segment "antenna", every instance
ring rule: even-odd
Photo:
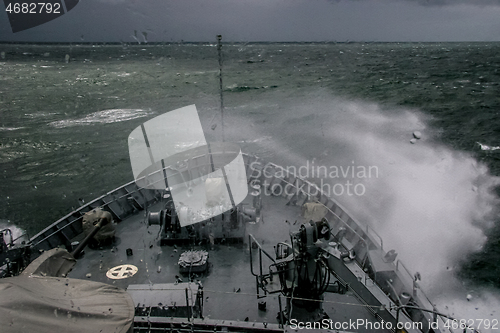
[[[221,106],[220,104],[221,114],[221,124],[222,142],[226,141],[225,140],[224,135],[224,110],[223,95],[223,91],[222,70],[222,66],[223,62],[222,55],[222,37],[221,35],[217,35],[217,42],[218,40],[217,48],[218,52],[219,68],[219,78],[220,100]]]

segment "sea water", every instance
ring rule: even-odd
[[[238,143],[243,151],[300,171],[341,203],[359,220],[375,229],[384,238],[384,250],[395,249],[411,271],[421,272],[423,287],[434,296],[443,311],[460,318],[500,319],[500,230],[497,189],[500,175],[500,43],[336,43],[224,44],[222,48],[224,116],[221,122],[218,54],[216,44],[28,45],[2,44],[0,64],[0,217],[2,225],[14,225],[33,234],[82,204],[133,179],[128,154],[127,139],[129,133],[143,122],[167,111],[196,103],[208,141],[221,141],[224,127],[224,140]]]

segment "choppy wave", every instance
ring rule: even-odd
[[[441,310],[460,318],[488,318],[499,315],[488,309],[500,309],[499,280],[498,231],[486,239],[484,231],[499,223],[496,217],[489,217],[500,204],[490,187],[499,185],[499,179],[490,174],[500,175],[500,165],[497,160],[499,100],[495,89],[498,85],[499,43],[483,43],[400,43],[340,43],[316,45],[274,44],[224,46],[225,58],[233,60],[225,69],[225,135],[227,140],[238,142],[244,151],[285,166],[302,166],[314,162],[316,166],[376,166],[380,172],[379,177],[355,180],[366,185],[366,194],[359,197],[342,196],[338,199],[362,222],[368,222],[384,237],[384,248],[395,250],[412,271],[418,270],[422,275],[422,288],[433,293]],[[1,214],[27,228],[39,229],[60,216],[79,195],[91,199],[96,193],[115,187],[128,176],[115,170],[130,170],[125,152],[113,151],[98,137],[82,147],[65,131],[48,128],[106,124],[147,116],[150,110],[106,110],[83,116],[61,116],[75,106],[74,98],[88,97],[92,105],[112,100],[126,100],[130,109],[148,100],[153,106],[197,104],[209,136],[220,139],[222,127],[213,113],[219,103],[219,83],[214,70],[217,66],[212,47],[167,45],[129,47],[74,47],[71,52],[72,64],[65,70],[41,68],[39,60],[18,54],[23,50],[43,55],[37,46],[15,46],[3,66],[8,69],[0,80],[8,80],[11,91],[29,91],[28,96],[8,105],[7,98],[0,105],[13,111],[3,113],[2,161],[5,165],[4,183],[10,199],[0,195]],[[45,190],[29,191],[39,174],[62,174],[68,170],[87,171],[103,180],[98,186],[88,176],[51,183]],[[40,120],[45,124],[55,120],[50,127],[26,124],[26,110],[52,110],[58,114]],[[462,260],[470,260],[470,253],[478,253],[476,262],[466,273],[466,281],[458,277]],[[67,49],[51,47],[49,51],[56,62],[64,59]],[[196,78],[197,84],[180,84],[184,77]],[[416,129],[423,134],[420,140],[410,143]],[[75,153],[61,164],[57,158],[68,153]],[[48,163],[43,169],[27,162]],[[429,114],[434,119],[427,119],[413,109]],[[379,103],[357,103],[358,98]],[[333,96],[344,96],[351,101],[339,100]],[[82,75],[74,86],[76,72]],[[103,157],[97,164],[91,156]],[[351,179],[330,179],[331,183]],[[69,194],[77,189],[84,194]],[[47,205],[46,196],[54,199]],[[493,283],[494,295],[488,288]],[[138,79],[128,73],[142,75]],[[101,84],[108,84],[105,93]],[[59,89],[65,83],[68,90]],[[26,125],[29,130],[17,130]]]
[[[238,85],[235,84],[227,87],[226,87],[225,91],[230,92],[242,92],[252,90],[267,89],[271,89],[278,88],[278,86],[277,85],[263,86],[256,86]]]
[[[483,144],[479,142],[476,143],[480,146],[481,151],[482,150],[489,151],[499,150],[500,148],[500,146],[490,146]]]
[[[154,113],[151,109],[110,109],[108,110],[104,110],[92,113],[83,118],[75,119],[69,119],[51,122],[49,125],[58,128],[62,128],[76,126],[90,125],[98,123],[102,124],[111,123],[121,122],[148,116]]]
[[[35,118],[41,118],[45,117],[54,116],[58,114],[55,112],[37,112],[35,113],[25,113],[24,116],[28,118],[34,119]]]
[[[0,132],[5,131],[13,131],[25,128],[23,127],[0,127]]]
[[[428,294],[432,294],[440,309],[459,318],[468,318],[472,310],[480,318],[489,318],[495,313],[490,310],[500,305],[499,294],[491,295],[487,289],[479,287],[471,289],[456,277],[462,260],[470,254],[481,250],[487,240],[485,233],[493,226],[498,199],[491,188],[500,184],[500,178],[491,175],[487,167],[470,154],[453,150],[435,141],[438,131],[428,126],[428,120],[425,115],[408,109],[386,110],[377,104],[342,100],[326,96],[314,99],[295,97],[281,104],[281,108],[268,110],[262,114],[251,114],[246,110],[241,110],[238,124],[250,120],[261,126],[249,126],[230,133],[248,138],[271,137],[269,140],[242,140],[247,143],[253,143],[257,152],[268,151],[272,161],[285,167],[292,166],[323,167],[330,171],[332,166],[353,166],[376,167],[377,176],[365,178],[341,179],[326,175],[324,179],[311,179],[348,209],[356,219],[373,227],[384,239],[384,249],[396,249],[399,256],[411,271],[419,271],[422,276],[421,286]],[[366,190],[362,195],[334,194],[327,191],[335,184],[345,184],[348,179],[353,184],[362,184]],[[409,143],[416,130],[421,132],[421,138],[414,143]],[[469,294],[475,297],[473,301],[465,298]],[[282,121],[283,113],[285,109],[287,121]],[[262,109],[266,109],[267,104],[260,104]]]
[[[11,235],[14,241],[14,243],[17,238],[26,233],[26,231],[10,222],[9,220],[4,219],[0,219],[0,230],[9,229],[11,233],[9,236]],[[9,238],[5,240],[9,241],[11,239]]]

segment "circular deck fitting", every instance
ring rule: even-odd
[[[179,261],[183,261],[188,264],[195,264],[201,261],[202,257],[200,253],[196,251],[190,251],[182,253]]]
[[[126,265],[120,265],[112,268],[107,271],[106,276],[111,279],[122,279],[130,277],[136,274],[138,270],[136,266],[128,264],[124,264]]]
[[[205,264],[208,258],[208,252],[204,251],[187,251],[182,253],[179,259],[179,265],[200,265]]]
[[[179,259],[178,263],[181,273],[189,273],[187,272],[195,273],[204,272],[208,267],[208,252],[203,250],[199,251],[187,251],[182,253]]]

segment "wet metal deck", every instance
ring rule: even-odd
[[[112,284],[125,289],[130,285],[146,284],[175,283],[179,276],[185,283],[190,280],[189,276],[182,276],[179,272],[178,260],[181,253],[187,250],[206,250],[209,254],[209,273],[200,277],[194,273],[191,278],[195,282],[200,281],[203,286],[204,300],[203,315],[206,321],[215,320],[222,326],[222,319],[226,325],[232,321],[232,325],[250,325],[254,328],[278,328],[277,315],[279,311],[278,293],[257,300],[255,276],[251,276],[248,244],[235,244],[217,244],[213,247],[209,244],[198,245],[160,246],[159,235],[159,226],[148,226],[145,212],[141,211],[118,223],[115,243],[111,246],[95,249],[87,248],[83,256],[68,277],[92,280]],[[297,230],[301,223],[300,206],[286,206],[284,198],[268,196],[263,203],[263,218],[259,224],[247,224],[246,232],[254,235],[269,253],[273,253],[276,242],[289,241],[289,232]],[[361,318],[370,321],[374,321],[373,315],[368,312],[357,299],[348,293],[343,295],[337,294],[326,294],[323,308],[334,322],[347,322]],[[133,265],[139,270],[132,276],[121,279],[110,279],[106,274],[108,270],[120,265]],[[258,301],[267,301],[267,311],[258,310]],[[162,203],[157,203],[148,210],[157,211],[163,208]],[[148,318],[136,317],[137,321],[148,321]],[[133,255],[127,256],[126,249],[132,249]],[[254,265],[257,259],[257,253],[253,252]],[[285,306],[285,298],[281,296],[282,305]],[[370,332],[362,328],[358,332]]]

